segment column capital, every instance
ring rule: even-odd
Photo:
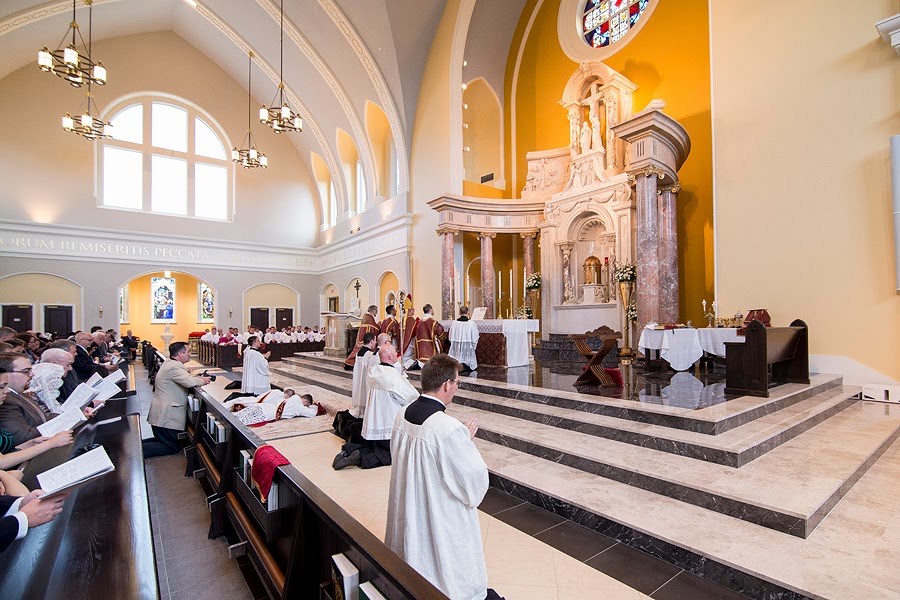
[[[488,238],[495,238],[497,234],[495,233],[497,232],[481,232],[477,234],[479,239]]]
[[[659,180],[663,180],[667,174],[663,169],[651,166],[647,166],[630,172],[628,174],[628,181],[635,181],[638,176],[653,177],[655,174]]]
[[[665,192],[671,193],[677,195],[680,191],[681,187],[679,181],[669,186],[664,186],[657,189],[657,194],[660,195]]]
[[[575,244],[574,242],[566,241],[556,243],[559,248],[564,252],[570,252],[574,248]]]
[[[534,231],[524,232],[520,232],[520,237],[523,239],[530,238],[535,240],[539,232],[536,230]]]
[[[456,235],[460,233],[460,230],[447,226],[441,226],[436,229],[437,236],[441,236],[445,234],[449,234]]]

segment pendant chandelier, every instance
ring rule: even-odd
[[[85,99],[82,103],[82,107],[86,105],[84,112],[75,117],[68,113],[62,118],[62,126],[64,130],[80,135],[86,139],[92,141],[103,138],[112,138],[112,125],[107,123],[100,119],[99,115],[96,111],[96,104],[93,99],[89,83]]]
[[[43,71],[53,73],[70,83],[74,87],[80,87],[85,84],[105,85],[107,80],[107,71],[101,62],[93,62],[90,53],[90,40],[87,46],[82,36],[76,20],[76,0],[73,0],[72,19],[69,28],[60,41],[59,46],[56,50],[51,51],[45,46],[38,52],[38,66]],[[89,41],[91,36],[92,16],[92,0],[83,0],[89,8]],[[88,49],[86,54],[80,53],[75,43],[80,40],[82,49]],[[71,42],[64,49],[62,45],[71,33]]]
[[[263,104],[259,109],[259,116],[260,122],[270,126],[276,134],[283,132],[302,132],[302,118],[290,108],[284,97],[283,68],[284,11],[283,6],[283,0],[281,0],[281,29],[280,80],[278,88],[274,97],[268,108]]]
[[[251,129],[251,93],[252,71],[252,59],[254,55],[252,51],[248,53],[248,128],[240,149],[235,147],[232,151],[232,162],[239,163],[246,169],[260,167],[267,168],[268,162],[266,155],[261,152],[256,148]]]

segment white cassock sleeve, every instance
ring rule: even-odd
[[[349,412],[356,418],[363,418],[365,413],[368,394],[368,372],[370,367],[374,364],[378,364],[377,353],[368,353],[362,357],[358,357],[354,364],[352,379],[351,407]]]
[[[270,390],[268,362],[259,351],[249,349],[244,352],[243,361],[242,384],[241,391],[244,393],[252,393],[256,395],[260,395]]]
[[[473,370],[477,369],[476,349],[479,338],[479,333],[476,321],[454,321],[451,326],[449,334],[449,338],[451,345],[449,355]]]
[[[487,594],[487,577],[477,508],[488,489],[488,474],[486,466],[464,425],[457,420],[442,413],[431,415],[421,427],[408,423],[403,417],[405,410],[400,410],[391,441],[392,467],[385,543],[428,580],[454,600],[482,600]]]

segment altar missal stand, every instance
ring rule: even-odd
[[[574,343],[577,349],[588,361],[582,373],[575,382],[574,386],[594,384],[599,384],[604,387],[616,387],[621,385],[602,365],[603,358],[617,346],[617,340],[621,338],[621,333],[611,333],[603,335],[573,334],[568,336]],[[588,344],[586,339],[596,337],[602,340],[602,346],[595,352]]]

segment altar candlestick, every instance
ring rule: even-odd
[[[470,302],[471,300],[470,285],[470,277],[471,276],[467,275],[466,280],[466,299],[465,297],[466,302]]]
[[[510,281],[509,288],[510,302],[512,302],[513,290],[513,274],[512,269],[510,269],[509,274],[509,283]]]
[[[705,315],[707,311],[707,302],[704,298],[702,301],[703,311]]]
[[[712,310],[715,318],[719,318],[717,316],[717,305],[716,301],[713,301],[711,307],[712,305]]]

